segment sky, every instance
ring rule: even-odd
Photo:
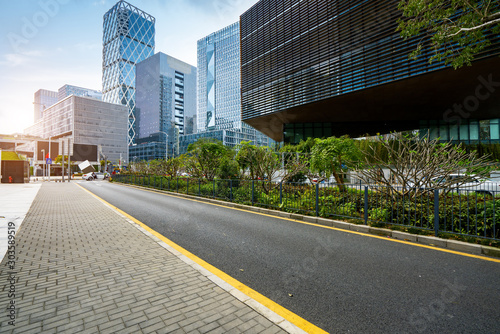
[[[34,106],[34,93],[41,88],[56,91],[66,84],[98,90],[102,90],[102,36],[103,16],[118,0],[0,0],[1,7],[0,16],[0,134],[22,133],[24,129],[33,124]],[[255,4],[259,0],[127,0],[133,5],[150,14],[156,18],[156,45],[155,52],[162,52],[196,66],[197,41],[202,38],[239,20],[239,16]]]

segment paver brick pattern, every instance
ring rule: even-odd
[[[0,295],[0,333],[242,333],[286,333],[282,329],[254,310],[234,297],[133,226],[124,218],[72,183],[44,183],[35,199],[16,238],[15,297],[8,297],[10,291],[8,260],[7,255],[0,266],[0,278],[3,282]],[[15,302],[15,327],[9,324],[9,306],[11,301]]]

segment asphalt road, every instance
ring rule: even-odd
[[[169,239],[238,280],[330,333],[500,333],[500,263],[493,262],[385,240],[260,215],[140,190],[103,181],[80,182],[85,188],[149,226]]]

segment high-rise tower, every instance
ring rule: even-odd
[[[131,159],[147,160],[168,158],[179,154],[178,144],[180,136],[192,134],[196,129],[196,86],[197,74],[196,67],[161,52],[160,52],[142,62],[137,64],[136,71],[136,142],[136,146],[131,146],[129,151]]]
[[[203,137],[216,138],[222,138],[223,143],[228,146],[236,146],[243,141],[250,141],[259,146],[270,144],[269,138],[250,126],[242,122],[241,115],[241,100],[240,89],[241,85],[240,58],[240,23],[236,22],[199,40],[197,44],[198,48],[198,68],[197,87],[198,91],[197,116],[198,134],[190,137],[181,138],[184,149],[191,142]]]
[[[153,55],[155,48],[155,18],[141,10],[122,0],[117,3],[104,15],[103,34],[103,74],[102,81],[103,101],[113,103],[126,105],[128,109],[128,145],[134,143],[136,132],[135,88],[136,64]]]

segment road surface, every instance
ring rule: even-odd
[[[449,253],[348,232],[335,230],[189,200],[101,181],[82,182],[81,185],[106,201],[126,212],[192,253],[310,322],[331,333],[500,333],[500,263]]]

